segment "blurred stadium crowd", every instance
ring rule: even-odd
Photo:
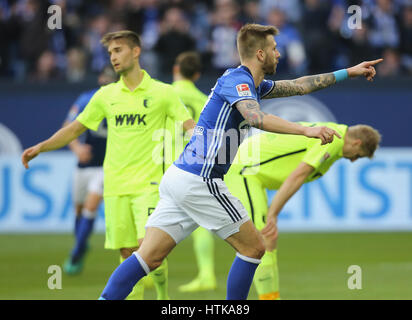
[[[168,0],[0,0],[0,78],[21,81],[55,81],[82,82],[88,74],[97,74],[109,61],[106,51],[99,42],[103,34],[122,29],[130,29],[142,36],[144,48],[140,63],[153,77],[170,73],[174,59],[181,51],[194,50],[201,52],[206,73],[217,73],[239,63],[236,47],[236,34],[242,24],[249,22],[276,25],[281,32],[276,38],[282,58],[277,72],[293,76],[330,71],[358,63],[366,59],[386,58],[378,68],[379,77],[412,75],[412,0],[214,0],[210,1]],[[53,4],[61,7],[63,12],[62,29],[49,30],[47,23],[50,16],[46,10]],[[347,12],[349,5],[359,5],[362,9],[362,29],[349,29],[347,21],[350,16]]]

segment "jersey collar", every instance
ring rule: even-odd
[[[252,77],[253,79],[253,76],[250,70],[247,66],[242,65],[241,64],[238,68],[242,69],[249,73]]]
[[[245,71],[249,74],[252,79],[252,80],[254,84],[254,79],[252,74],[250,70],[247,66],[243,65],[239,65],[241,66],[237,67]],[[256,89],[259,87],[254,88]]]
[[[149,74],[143,69],[141,69],[143,73],[143,77],[141,83],[132,91],[127,87],[123,80],[123,78],[121,75],[119,83],[121,86],[121,90],[123,90],[129,92],[135,92],[139,90],[145,90],[148,88],[151,78]]]

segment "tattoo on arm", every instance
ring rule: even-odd
[[[236,107],[238,110],[242,115],[248,122],[250,126],[255,127],[259,129],[263,129],[263,118],[267,114],[260,110],[260,106],[258,102],[254,100],[243,100],[236,103]]]
[[[298,95],[302,95],[306,94],[328,87],[337,82],[333,73],[326,73],[322,74],[302,77],[294,80],[286,80],[276,81],[276,84],[270,93],[263,98],[267,99],[279,97],[284,97]]]

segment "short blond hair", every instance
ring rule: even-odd
[[[120,31],[119,31],[107,33],[103,36],[100,42],[101,42],[103,46],[107,48],[109,45],[111,41],[119,39],[126,39],[128,42],[131,48],[137,46],[141,49],[141,42],[140,38],[138,34],[132,31],[128,30],[122,30]]]
[[[368,158],[373,158],[374,153],[379,146],[381,139],[381,134],[375,129],[368,125],[361,124],[357,125],[351,126],[348,129],[348,134],[351,138],[356,139],[360,139],[362,142],[362,148],[365,152]]]
[[[264,49],[268,45],[267,40],[268,35],[276,36],[279,32],[277,28],[273,26],[265,26],[257,24],[245,24],[239,31],[237,37],[237,46],[240,58],[243,60],[244,59],[252,58],[256,51],[260,49]]]

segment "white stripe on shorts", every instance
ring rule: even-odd
[[[213,195],[223,208],[228,214],[234,223],[241,219],[241,217],[239,213],[235,207],[223,193],[223,195],[219,192],[217,184],[210,179],[206,178],[203,178],[207,185],[210,193]]]

